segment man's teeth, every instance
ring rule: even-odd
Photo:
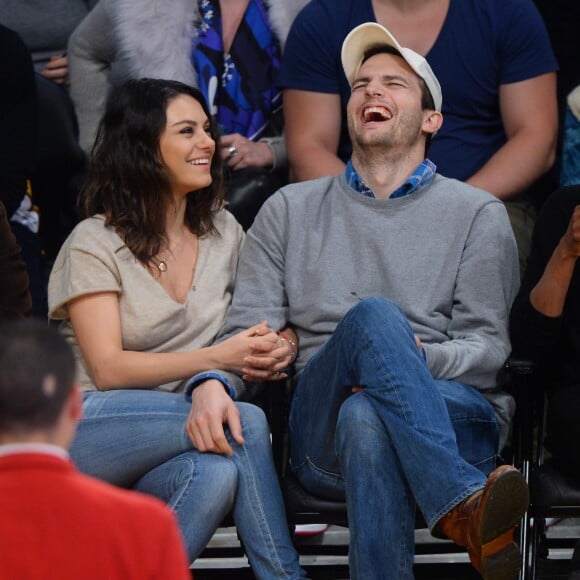
[[[207,165],[209,162],[209,160],[204,158],[205,159],[195,159],[187,162],[190,164],[193,165]]]
[[[386,109],[382,107],[374,106],[365,109],[363,113],[363,118],[365,122],[376,121],[389,120],[392,118],[392,114]]]

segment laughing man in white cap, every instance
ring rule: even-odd
[[[342,175],[290,185],[267,200],[248,234],[240,261],[233,300],[222,335],[227,335],[265,318],[274,329],[292,325],[300,341],[290,419],[291,469],[304,487],[317,496],[346,499],[351,541],[349,558],[351,579],[405,580],[413,577],[414,525],[417,508],[434,532],[466,547],[475,568],[488,580],[512,580],[519,570],[519,555],[512,532],[527,507],[528,493],[524,479],[513,466],[496,467],[499,449],[505,441],[514,401],[496,385],[497,375],[509,353],[508,312],[518,286],[517,250],[504,205],[488,193],[439,175],[426,156],[428,141],[441,125],[442,89],[423,57],[399,45],[385,28],[370,22],[350,32],[341,51],[344,69],[353,90],[347,113],[354,154]],[[216,433],[221,427],[221,417],[231,403],[224,389],[217,388],[193,411],[214,417]]]

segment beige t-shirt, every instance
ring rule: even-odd
[[[172,299],[152,275],[134,256],[112,228],[105,227],[104,216],[94,216],[79,223],[64,243],[56,259],[50,276],[48,288],[49,317],[56,320],[62,320],[61,331],[73,348],[77,359],[80,385],[85,390],[96,390],[95,386],[90,378],[70,321],[67,304],[71,299],[97,292],[111,291],[118,293],[123,343],[124,349],[147,352],[178,352],[206,346],[212,342],[221,327],[231,299],[239,255],[244,239],[244,231],[229,212],[222,210],[214,218],[215,226],[221,235],[208,234],[199,239],[199,249],[192,287],[184,305]],[[153,387],[174,392],[180,390],[183,380]]]

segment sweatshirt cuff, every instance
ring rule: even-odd
[[[208,371],[206,372],[200,373],[189,379],[185,386],[184,394],[187,401],[191,402],[192,397],[191,396],[192,392],[198,385],[207,380],[214,379],[221,382],[229,396],[234,400],[236,400],[236,392],[234,387],[221,373],[214,371]]]
[[[274,158],[274,162],[271,170],[280,169],[285,169],[288,163],[286,147],[285,140],[283,136],[278,137],[263,138],[259,140],[265,143],[269,146],[272,151]]]
[[[428,369],[434,378],[440,378],[441,369],[445,363],[443,354],[440,345],[436,343],[431,343],[429,344],[423,344],[423,356]]]

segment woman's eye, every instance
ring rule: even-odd
[[[191,134],[193,133],[193,129],[190,127],[184,127],[180,130],[180,134]]]
[[[211,129],[209,125],[205,127],[204,126],[204,130],[210,137],[211,135]]]

